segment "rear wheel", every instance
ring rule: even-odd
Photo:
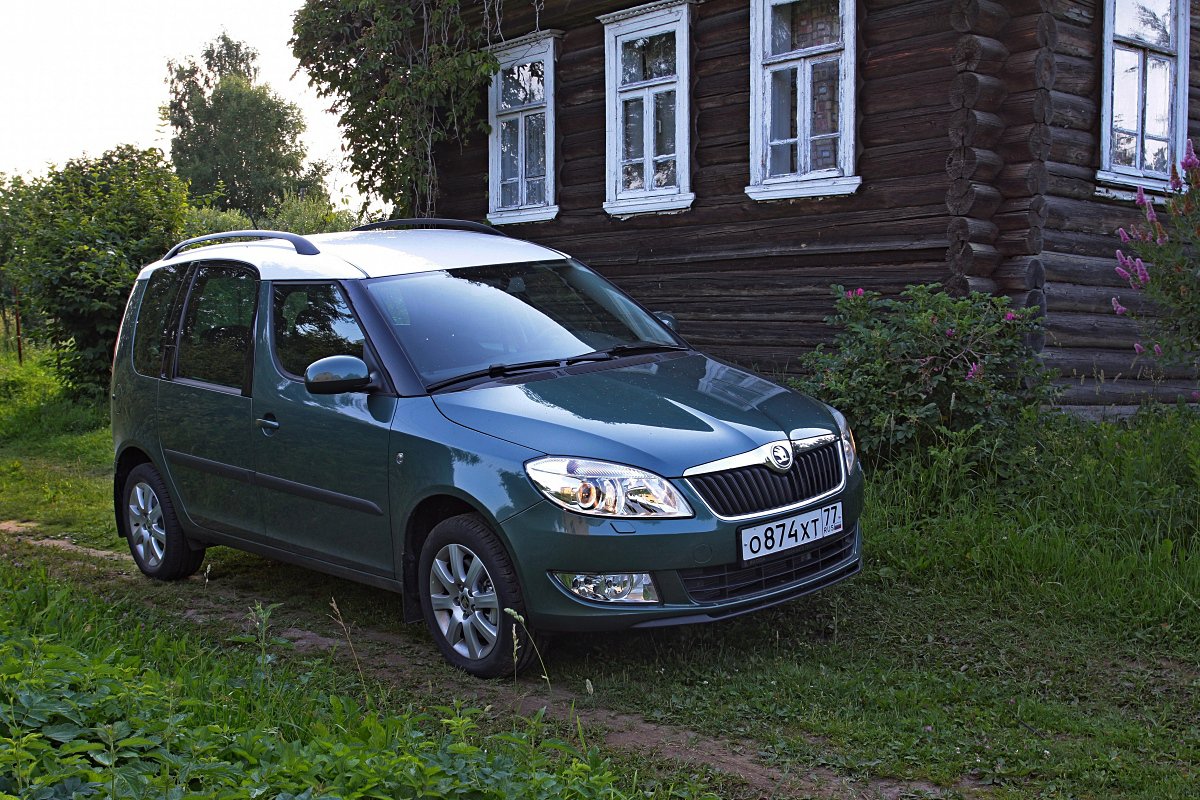
[[[490,678],[510,675],[528,665],[534,656],[532,633],[526,626],[524,603],[518,579],[503,544],[482,518],[473,513],[447,519],[435,526],[422,547],[418,576],[421,605],[429,630],[446,660],[456,667],[478,677]]]
[[[155,468],[149,464],[141,464],[132,470],[126,480],[123,495],[122,519],[131,553],[140,570],[148,576],[162,580],[174,580],[188,577],[197,571],[204,559],[205,550],[193,548],[182,531],[171,498],[163,480]]]

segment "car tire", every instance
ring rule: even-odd
[[[131,553],[140,570],[149,577],[166,581],[182,579],[194,574],[199,568],[205,557],[204,548],[194,548],[183,532],[177,517],[172,499],[160,474],[151,464],[141,464],[133,469],[125,481],[120,518]]]
[[[446,519],[434,527],[421,549],[418,577],[418,589],[422,611],[431,634],[446,660],[454,666],[474,676],[488,678],[508,676],[525,668],[535,656],[535,638],[528,626],[520,584],[505,547],[483,518],[474,513]]]

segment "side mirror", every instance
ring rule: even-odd
[[[320,359],[309,366],[305,371],[304,380],[306,388],[310,393],[318,395],[335,394],[358,391],[368,388],[372,383],[370,372],[365,362],[359,358],[347,355],[338,355]]]
[[[652,312],[666,327],[673,331],[677,331],[677,321],[674,315],[668,312],[660,311]]]

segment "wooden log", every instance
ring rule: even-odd
[[[1053,116],[1053,110],[1050,91],[1037,89],[1008,95],[1003,105],[1001,114],[1008,123],[1019,125],[1026,124],[1049,123]]]
[[[994,295],[998,293],[998,288],[994,280],[988,277],[964,275],[966,282],[966,288],[968,292],[976,292],[990,295]]]
[[[1048,126],[1039,124],[1013,126],[1006,128],[997,147],[997,151],[1005,162],[1043,161],[1050,155],[1051,141],[1051,132]]]
[[[1117,378],[1118,376],[1148,379],[1161,378],[1187,380],[1195,378],[1195,371],[1185,365],[1161,363],[1138,356],[1131,347],[1120,349],[1072,348],[1054,348],[1046,352],[1044,363],[1047,368],[1054,369],[1064,376]]]
[[[990,37],[969,34],[960,38],[951,58],[952,65],[959,71],[970,71],[993,75],[999,74],[1009,56],[1009,50],[999,41]]]
[[[1055,85],[1058,62],[1053,51],[1045,48],[1015,53],[1007,59],[1004,66],[1003,75],[1006,87],[1010,93],[1023,92],[1038,89],[1052,89]]]
[[[1140,338],[1137,324],[1127,317],[1119,317],[1110,311],[1106,313],[1055,312],[1048,316],[1046,324],[1050,343],[1059,346],[1101,347],[1118,349],[1124,346],[1132,349],[1132,344]]]
[[[1044,250],[1040,257],[1044,266],[1046,281],[1051,282],[1106,287],[1106,290],[1129,290],[1128,284],[1115,273],[1115,269],[1118,265],[1113,254],[1103,257],[1092,257]]]
[[[1100,66],[1095,59],[1083,58],[1059,54],[1055,58],[1055,71],[1052,89],[1089,98],[1096,89],[1099,79]]]
[[[1029,15],[1049,12],[1053,7],[1054,0],[1005,0],[1006,7],[1011,17],[1016,18]]]
[[[1094,167],[1098,162],[1098,153],[1099,143],[1092,130],[1076,130],[1068,128],[1052,128],[1051,146],[1047,158],[1054,161],[1088,167]]]
[[[1006,94],[1004,83],[998,78],[973,72],[957,72],[951,80],[949,96],[950,104],[953,108],[977,109],[984,111],[995,111],[1002,105]]]
[[[1049,11],[1054,15],[1056,19],[1073,22],[1087,26],[1091,24],[1095,16],[1096,10],[1096,4],[1090,0],[1050,0],[1050,6]]]
[[[992,186],[965,179],[954,179],[946,196],[946,205],[951,214],[986,219],[991,217],[1001,204],[1003,199],[998,190]]]
[[[861,113],[866,117],[909,109],[945,106],[947,102],[944,86],[958,74],[949,64],[916,73],[891,75],[864,82],[859,96],[861,100]]]
[[[1098,116],[1098,106],[1094,99],[1052,90],[1049,94],[1050,100],[1049,106],[1052,112],[1049,123],[1056,128],[1069,128],[1077,130],[1090,131],[1095,127]]]
[[[1029,227],[1029,228],[1004,231],[997,239],[995,245],[998,251],[1007,257],[1037,254],[1041,252],[1043,245],[1042,227]]]
[[[961,217],[953,217],[947,227],[947,238],[952,246],[964,242],[976,242],[988,244],[993,244],[999,234],[998,228],[988,220]]]
[[[1045,193],[1048,181],[1048,173],[1044,162],[1034,161],[1010,164],[1004,167],[996,177],[994,183],[1005,197],[1018,197],[1038,195]]]
[[[997,115],[990,112],[960,107],[950,118],[949,137],[953,147],[974,147],[991,149],[999,140],[1005,129],[1005,122]]]
[[[893,75],[917,72],[946,65],[956,51],[957,43],[956,37],[949,30],[938,34],[888,43],[868,48],[863,57],[863,77],[868,80]]]
[[[952,149],[946,160],[946,172],[952,178],[968,178],[985,182],[990,180],[1002,169],[1003,163],[999,155],[995,151],[979,148],[968,147]]]
[[[1005,31],[1004,40],[1013,52],[1032,50],[1043,48],[1055,49],[1059,39],[1057,20],[1050,14],[1034,14],[1013,18]]]
[[[1047,311],[1047,302],[1044,292],[1039,289],[1010,291],[1005,291],[1002,287],[998,287],[997,294],[1003,294],[1009,297],[1011,307],[1015,309],[1023,309],[1032,308],[1036,309],[1034,317],[1038,319],[1045,318]]]
[[[951,0],[918,0],[886,9],[871,9],[871,24],[860,28],[866,45],[870,47],[891,42],[911,39],[946,31],[945,20],[951,4]],[[739,10],[741,16],[745,18],[745,4]],[[740,41],[745,42],[744,36]]]
[[[1009,14],[1002,4],[988,0],[954,0],[950,12],[950,24],[959,33],[974,33],[990,36],[995,36],[1004,29],[1009,20]]]
[[[1095,172],[1094,168],[1052,161],[1047,161],[1048,179],[1047,192],[1057,195],[1081,199],[1095,199]]]
[[[1057,36],[1058,41],[1055,50],[1061,54],[1083,58],[1095,58],[1099,50],[1099,39],[1089,27],[1080,25],[1070,22],[1056,20]]]
[[[1124,205],[1049,196],[1047,200],[1047,226],[1061,231],[1077,231],[1111,238],[1111,246],[1115,249],[1121,246],[1117,236],[1117,229],[1142,220],[1141,211]]]
[[[1045,288],[1054,310],[1095,313],[1100,314],[1115,314],[1112,304],[1113,297],[1119,298],[1119,302],[1131,312],[1138,315],[1155,315],[1155,307],[1141,292],[1131,289],[1126,285],[1122,287],[1114,287],[1051,282]]]
[[[991,245],[973,242],[960,242],[947,249],[947,265],[952,273],[959,275],[989,276],[1002,261],[1002,255]]]
[[[1030,197],[1006,199],[998,209],[992,220],[1002,232],[1012,230],[1021,230],[1026,228],[1043,227],[1046,222],[1048,213],[1046,197],[1039,195]]]
[[[1193,402],[1192,395],[1196,390],[1194,382],[1182,381],[1134,380],[1128,379],[1097,381],[1082,381],[1075,379],[1065,384],[1057,402],[1062,406],[1083,405],[1138,405],[1150,402],[1161,404],[1173,404],[1178,401]]]
[[[1086,256],[1104,259],[1112,258],[1119,243],[1115,236],[1059,229],[1047,226],[1044,231],[1044,245],[1043,256],[1047,256],[1050,252],[1078,256]],[[1112,266],[1117,266],[1113,261]]]
[[[1041,258],[1034,256],[1007,258],[993,272],[991,276],[1003,290],[1016,292],[1042,288],[1045,281],[1045,270]]]

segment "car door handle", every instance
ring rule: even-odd
[[[266,432],[278,430],[280,427],[280,423],[271,415],[267,415],[266,417],[256,419],[256,426]]]

